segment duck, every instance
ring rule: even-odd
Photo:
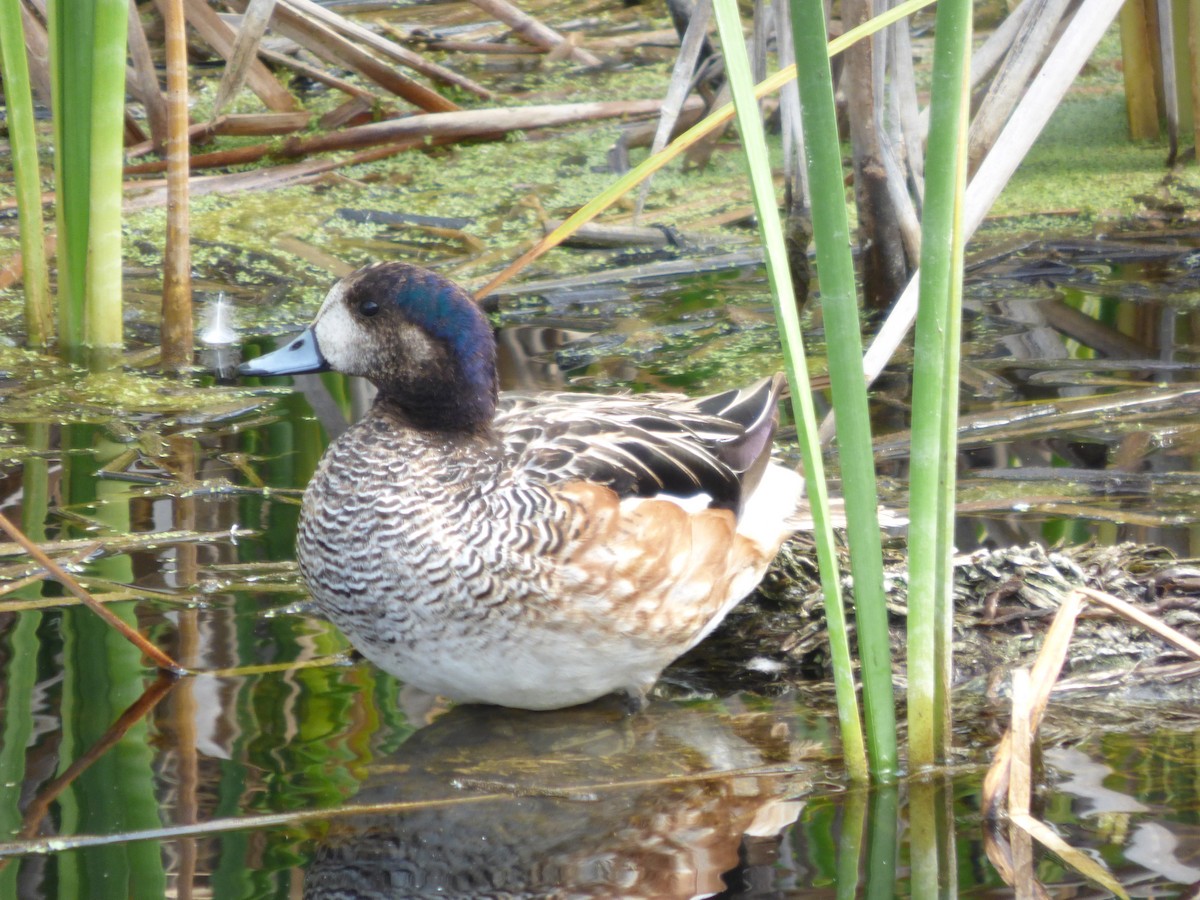
[[[772,457],[783,375],[701,398],[665,393],[499,392],[493,328],[467,291],[434,271],[401,261],[368,264],[334,283],[308,328],[275,350],[240,365],[246,377],[333,371],[368,379],[378,390],[371,408],[327,447],[304,493],[296,543],[298,565],[317,610],[334,623],[365,658],[412,688],[453,701],[535,710],[567,708],[616,693],[635,712],[668,665],[703,639],[758,585],[783,542],[801,525],[803,476]]]

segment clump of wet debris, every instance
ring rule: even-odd
[[[1108,593],[1135,605],[1193,639],[1200,639],[1200,561],[1178,559],[1165,548],[1126,543],[1049,548],[1037,544],[981,550],[955,560],[955,691],[994,698],[1007,690],[1008,677],[1013,668],[1032,665],[1046,628],[1067,594],[1080,587]],[[723,693],[735,690],[767,692],[827,682],[831,674],[823,599],[811,539],[801,534],[786,545],[757,592],[736,608],[717,631],[668,670],[667,681],[685,689]],[[1179,702],[1200,700],[1200,662],[1112,611],[1088,604],[1077,623],[1067,664],[1054,693],[1117,697],[1134,701]],[[885,577],[897,686],[904,686],[904,623],[907,612],[906,557],[898,548],[885,551]],[[853,587],[848,577],[842,585],[849,604],[853,601]]]

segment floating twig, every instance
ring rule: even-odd
[[[428,112],[445,112],[459,110],[459,106],[432,89],[396,71],[392,66],[369,53],[345,37],[329,25],[301,13],[291,6],[285,4],[277,7],[272,23],[272,31],[298,43],[325,61],[350,68],[396,95]],[[245,3],[235,1],[234,6],[245,8]]]
[[[668,228],[661,228],[632,225],[614,225],[589,223],[576,231],[564,244],[574,246],[603,247],[662,247],[675,243],[692,243],[692,238],[681,235]],[[543,223],[544,232],[549,233],[561,225],[563,220],[551,219]]]
[[[230,539],[231,533],[229,529],[209,532],[179,531],[175,530],[139,533],[108,538],[103,541],[104,547],[111,552],[127,552],[139,549],[152,549],[162,545],[188,542],[203,543]],[[75,552],[94,547],[95,538],[43,542],[40,549],[45,552]],[[0,558],[16,556],[25,553],[25,543],[0,543]],[[249,529],[238,529],[237,537],[255,536],[259,533]]]
[[[310,181],[338,168],[370,162],[426,145],[425,141],[416,138],[360,152],[350,156],[332,160],[327,159],[277,166],[272,169],[230,173],[223,175],[191,179],[190,192],[193,198],[209,194],[262,189]],[[165,180],[126,182],[126,201],[124,207],[126,212],[163,205],[166,201]],[[260,144],[257,158],[266,155],[275,148]],[[434,138],[428,144],[450,143],[451,139]]]
[[[641,116],[655,114],[661,107],[661,100],[644,100],[535,105],[526,107],[483,109],[410,116],[346,129],[338,133],[289,142],[283,150],[288,156],[368,146],[406,138],[442,137],[458,139],[565,125],[585,121],[626,116]],[[702,102],[697,98],[693,99],[697,105]]]
[[[470,78],[424,58],[417,53],[379,35],[351,20],[310,0],[282,0],[285,4],[295,10],[298,15],[305,15],[334,29],[346,36],[362,42],[367,47],[438,82],[459,87],[486,100],[492,99],[493,93]]]
[[[24,576],[17,578],[0,586],[0,598],[29,585],[44,579],[47,575],[45,568],[40,568]],[[74,564],[84,560],[103,546],[103,541],[93,541],[78,549],[68,557],[68,562]],[[9,609],[1,604],[0,609]]]

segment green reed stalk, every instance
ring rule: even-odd
[[[56,151],[54,155],[56,183],[58,332],[61,346],[70,356],[83,346],[84,336],[86,265],[90,183],[91,75],[92,27],[89,0],[49,0],[47,17],[53,99],[52,108]]]
[[[798,315],[760,112],[753,94],[754,83],[749,66],[736,0],[715,0],[714,9],[754,197],[774,307],[781,338],[786,371],[792,388],[792,399],[814,523],[814,534],[829,630],[843,746],[848,770],[854,780],[865,780],[868,771],[857,704],[841,591],[838,562],[830,517],[824,468]],[[858,382],[862,385],[860,354],[855,360]],[[817,55],[826,60],[823,37]]]
[[[897,760],[896,722],[878,509],[878,500],[867,394],[862,369],[862,340],[831,72],[825,49],[826,27],[823,4],[809,0],[791,0],[795,53],[811,195],[813,227],[833,403],[836,413],[837,441],[846,509],[867,733],[872,775],[885,781],[895,776]]]
[[[27,345],[44,348],[52,337],[53,326],[48,287],[48,271],[43,230],[40,173],[37,151],[36,129],[20,4],[20,0],[0,0],[0,75],[3,81],[16,196],[19,213],[19,237],[23,267]]]
[[[125,88],[127,51],[128,5],[120,0],[95,0],[91,143],[90,216],[87,249],[87,270],[85,343],[92,348],[119,348],[122,342],[122,235],[121,231]]]
[[[59,338],[68,356],[77,355],[86,347],[103,348],[121,345],[121,180],[127,16],[127,5],[119,0],[50,0],[48,10],[54,111],[58,250]]]
[[[909,530],[908,711],[910,768],[916,772],[947,756],[951,737],[949,700],[953,600],[952,569],[963,246],[962,211],[966,177],[967,105],[969,101],[969,54],[972,25],[970,0],[942,0],[937,10],[920,271],[920,292],[915,334]]]

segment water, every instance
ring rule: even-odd
[[[297,391],[227,396],[215,380],[198,396],[168,383],[121,408],[101,382],[55,368],[4,359],[0,414],[7,457],[0,470],[0,507],[110,600],[115,611],[198,674],[138,701],[155,680],[135,651],[55,586],[36,581],[0,596],[0,866],[0,897],[133,897],[510,896],[933,896],[1009,896],[986,854],[978,785],[1005,716],[1003,699],[967,691],[960,707],[960,755],[938,781],[863,792],[844,782],[828,686],[786,681],[752,694],[737,675],[670,672],[649,711],[629,720],[611,703],[543,715],[475,708],[422,710],[398,682],[348,655],[348,644],[331,626],[307,613],[292,559],[299,496],[327,440],[364,401],[360,388],[332,378],[297,379]],[[960,549],[1029,542],[1138,540],[1196,556],[1197,418],[1194,237],[1174,236],[1114,259],[1088,243],[1037,245],[1016,256],[995,253],[971,275],[968,328]],[[708,390],[768,373],[778,365],[765,289],[752,267],[736,267],[679,277],[605,282],[504,298],[501,336],[506,384],[529,388]],[[1102,859],[1134,897],[1180,897],[1200,876],[1200,732],[1192,704],[1172,701],[1168,685],[1155,703],[1110,705],[1085,693],[1054,697],[1044,732],[1049,746],[1036,812],[1072,844]],[[883,379],[875,397],[885,500],[903,502],[904,361]],[[1095,891],[1052,855],[1037,851],[1037,873],[1055,896]],[[1159,596],[1183,598],[1172,614],[1194,629],[1194,589],[1179,575]],[[32,569],[12,548],[0,548],[0,583],[13,583]],[[822,359],[818,313],[805,311],[815,365]],[[1063,308],[1089,311],[1098,333]]]

